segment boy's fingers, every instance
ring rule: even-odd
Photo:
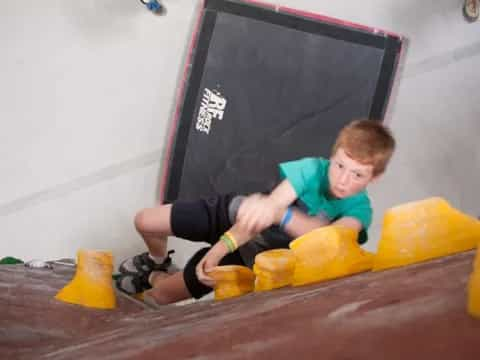
[[[207,286],[213,287],[214,285],[214,280],[205,274],[202,262],[197,265],[196,271],[197,277],[199,281]]]
[[[202,277],[204,278],[199,278],[199,281],[205,285],[213,288],[215,285],[215,283],[213,279],[206,277]]]
[[[214,288],[215,284],[213,281],[210,281],[206,280],[202,283],[205,283],[203,284],[209,287]]]
[[[236,219],[237,221],[241,221],[243,219],[245,212],[245,205],[247,204],[242,203],[239,208],[237,212]]]
[[[256,224],[258,225],[254,228],[254,232],[256,233],[260,233],[265,228],[263,224]]]
[[[205,275],[203,275],[201,279],[201,281],[205,284],[210,285],[208,286],[213,286],[215,283],[214,279],[212,279],[212,278]]]
[[[205,276],[204,269],[205,257],[197,264],[196,269],[197,276],[200,278],[204,278]]]
[[[247,227],[247,232],[252,233],[257,233],[261,231],[266,227],[265,224],[266,224],[265,219],[260,216],[256,218],[253,218],[250,223],[248,229]]]
[[[203,268],[203,280],[205,285],[212,287],[216,284],[215,283],[214,279],[207,275],[208,273],[212,271],[212,268],[208,268],[206,267],[206,263],[205,261]]]
[[[249,217],[247,218],[246,218],[244,223],[242,225],[243,230],[248,233],[249,232],[251,232],[253,230],[254,222],[255,219]]]
[[[211,272],[216,265],[217,264],[211,264],[207,259],[203,265],[203,272],[207,278],[208,276],[207,274]]]
[[[255,223],[253,223],[252,221],[246,226],[245,231],[248,233],[254,232],[255,227]]]
[[[238,226],[241,228],[247,228],[248,222],[248,220],[246,216],[241,218],[240,218],[238,222]]]

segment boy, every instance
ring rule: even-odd
[[[246,265],[252,267],[256,253],[275,248],[287,247],[290,241],[316,228],[334,223],[352,228],[359,232],[359,242],[363,244],[367,240],[366,232],[371,222],[372,212],[365,187],[383,173],[394,151],[395,141],[389,130],[379,122],[367,120],[357,120],[349,124],[340,131],[333,148],[330,160],[319,158],[308,158],[279,164],[282,181],[270,194],[253,194],[247,197],[228,194],[192,202],[179,201],[139,212],[135,219],[136,228],[146,242],[149,252],[134,257],[123,262],[119,269],[122,274],[117,281],[118,288],[130,294],[144,292],[145,299],[160,304],[167,304],[193,297],[198,299],[211,291],[214,283],[207,273],[216,265]],[[169,234],[194,241],[205,241],[212,245],[197,252],[189,261],[183,271],[172,274],[166,273],[172,261],[166,251],[166,240]]]

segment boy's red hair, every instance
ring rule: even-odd
[[[384,172],[395,148],[395,140],[390,130],[380,122],[369,120],[355,120],[343,128],[340,132],[333,147],[332,154],[333,156],[340,147],[353,159],[363,164],[373,165],[373,176],[378,175]]]

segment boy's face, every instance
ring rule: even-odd
[[[351,196],[365,189],[368,184],[374,179],[373,172],[373,165],[362,164],[348,156],[346,152],[342,148],[338,148],[335,154],[331,157],[331,161],[329,169],[329,173],[330,191],[332,195],[338,198],[343,198]]]

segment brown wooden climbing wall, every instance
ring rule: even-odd
[[[259,294],[250,294],[240,298],[217,303],[209,301],[183,306],[169,306],[153,311],[141,310],[126,301],[116,312],[100,312],[54,302],[52,295],[67,281],[59,275],[27,274],[23,271],[7,271],[0,267],[0,303],[2,307],[0,351],[5,354],[47,359],[185,359],[189,358],[216,359],[295,359],[390,359],[480,359],[480,321],[470,318],[466,312],[466,283],[472,268],[473,252],[468,252],[426,263],[377,273],[368,273],[315,285],[296,288],[287,288]],[[30,350],[13,349],[14,346],[22,345],[22,340]]]

